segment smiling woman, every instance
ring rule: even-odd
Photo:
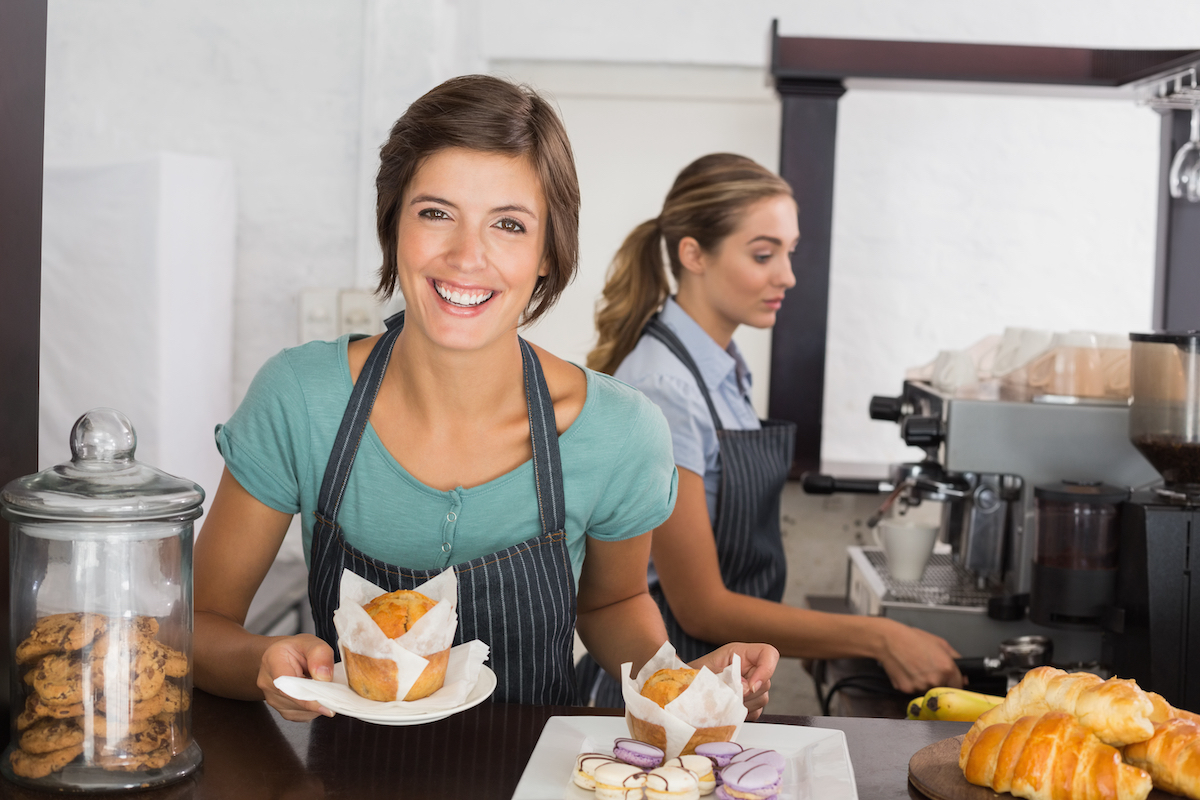
[[[576,270],[579,193],[569,144],[557,116],[537,94],[492,77],[466,76],[439,86],[414,103],[394,127],[381,155],[376,221],[384,255],[378,292],[403,291],[407,307],[379,336],[311,343],[279,353],[260,370],[238,411],[216,434],[227,467],[195,551],[195,645],[197,686],[223,696],[265,699],[291,720],[333,713],[279,692],[273,680],[284,675],[330,680],[338,641],[332,621],[345,569],[391,591],[413,588],[450,566],[458,573],[459,598],[456,643],[478,639],[489,645],[500,702],[571,704],[577,696],[571,652],[575,628],[603,667],[613,673],[627,660],[640,669],[667,637],[646,585],[650,531],[668,518],[676,495],[667,424],[652,403],[628,386],[528,345],[516,331],[553,304]],[[247,607],[274,557],[293,514],[301,513],[316,636],[263,637],[243,628]],[[748,689],[746,703],[756,716],[763,705],[778,653],[768,645],[731,644],[694,660],[720,671],[739,653]]]

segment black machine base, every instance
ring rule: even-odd
[[[1135,679],[1142,688],[1160,694],[1174,706],[1200,713],[1200,505],[1172,504],[1152,492],[1137,493],[1122,506],[1116,600],[1106,614],[1102,658],[1116,676]]]

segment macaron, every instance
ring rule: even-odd
[[[681,767],[692,772],[697,776],[699,793],[702,797],[711,794],[716,786],[716,779],[712,762],[709,758],[698,755],[684,755],[667,760],[663,766],[670,766]]]
[[[599,764],[594,770],[595,792],[596,800],[642,800],[644,787],[647,777],[646,773],[637,767],[617,761]]]
[[[645,800],[699,800],[699,785],[695,773],[682,767],[674,766],[661,766],[650,771],[647,776],[645,784]]]
[[[708,757],[716,767],[721,768],[727,765],[733,757],[744,750],[742,746],[732,742],[710,742],[696,745],[694,754]]]
[[[747,763],[763,764],[774,768],[779,776],[782,777],[786,764],[786,759],[778,752],[770,749],[760,748],[749,748],[731,758],[730,764]]]
[[[595,789],[594,769],[602,763],[618,763],[616,759],[611,756],[600,753],[581,753],[577,759],[575,770],[572,777],[575,784],[584,789],[591,790]]]
[[[722,800],[766,800],[777,795],[781,786],[780,775],[769,765],[750,762],[732,763],[720,771],[724,783],[716,796]],[[720,797],[723,791],[724,797]]]
[[[614,741],[613,755],[619,760],[646,770],[660,766],[664,759],[664,751],[656,746],[636,740],[627,738],[619,738]]]

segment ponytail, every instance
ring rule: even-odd
[[[628,235],[614,258],[595,318],[599,336],[598,345],[588,354],[587,367],[611,375],[636,345],[645,325],[670,294],[670,286],[662,253],[662,237],[658,219],[641,223]]]

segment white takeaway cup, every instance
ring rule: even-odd
[[[917,581],[922,578],[925,568],[932,554],[939,530],[940,525],[896,518],[888,518],[880,521],[873,530],[877,543],[885,550],[888,571],[896,581]]]

